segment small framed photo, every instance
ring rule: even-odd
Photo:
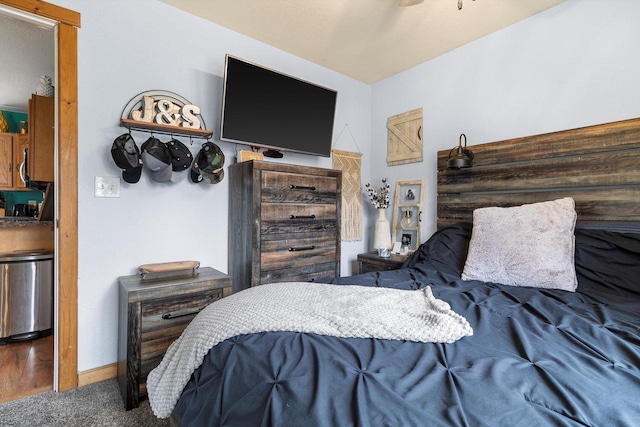
[[[400,181],[396,183],[394,201],[392,239],[395,242],[400,242],[400,253],[406,253],[415,251],[420,244],[421,230],[421,216],[423,207],[424,187],[424,180],[417,180],[413,181]]]
[[[410,185],[402,186],[400,190],[401,192],[398,202],[399,205],[421,205],[422,189],[420,184]]]

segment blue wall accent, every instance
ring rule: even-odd
[[[35,200],[38,205],[43,199],[43,191],[34,190],[36,191],[3,191],[4,197],[5,195],[6,205],[5,209],[6,211],[5,215],[11,216],[13,210],[14,204],[27,204],[31,200]]]
[[[24,113],[2,110],[2,112],[9,125],[8,133],[19,133],[19,122],[22,121],[28,122],[28,114]]]

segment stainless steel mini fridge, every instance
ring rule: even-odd
[[[10,254],[0,255],[0,344],[33,338],[51,333],[53,320],[53,254],[49,252],[37,252],[15,252]]]

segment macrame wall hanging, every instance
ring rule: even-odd
[[[341,239],[344,241],[357,241],[362,240],[362,227],[361,162],[362,153],[358,152],[352,152],[335,149],[332,148],[333,168],[342,171],[342,178]],[[359,149],[347,124],[345,126],[336,140],[338,142],[345,128],[348,130],[357,148]]]

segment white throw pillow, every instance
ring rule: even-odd
[[[577,216],[573,198],[567,198],[506,208],[494,207],[475,209],[473,215],[473,225],[468,254],[462,275],[462,280],[479,280],[515,286],[524,286],[559,289],[573,291],[578,287],[574,264],[574,252],[575,244],[574,229]]]

